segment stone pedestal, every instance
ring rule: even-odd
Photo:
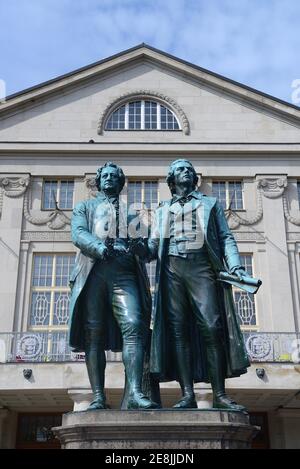
[[[235,411],[230,412],[217,410],[201,410],[197,409],[185,410],[161,409],[163,410],[103,410],[67,413],[63,417],[62,426],[54,428],[53,431],[60,440],[63,449],[89,449],[93,448],[104,449],[187,449],[210,448],[214,449],[231,448],[249,448],[253,437],[257,431],[257,427],[250,426],[248,414]]]

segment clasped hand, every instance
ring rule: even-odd
[[[136,255],[140,257],[145,257],[147,254],[147,249],[144,242],[143,238],[137,238],[139,239],[134,239],[130,241],[130,247],[128,248],[123,244],[118,243],[114,244],[109,248],[104,244],[98,247],[98,256],[96,256],[102,260],[106,259],[111,255],[123,255],[128,253],[129,251]]]
[[[128,251],[126,247],[124,245],[120,244],[115,244],[111,246],[111,249],[109,249],[106,245],[102,244],[104,245],[99,246],[98,251],[98,256],[96,256],[102,260],[105,260],[113,253],[117,255],[126,254]]]

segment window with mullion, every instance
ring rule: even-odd
[[[128,206],[135,203],[139,204],[143,204],[147,209],[153,209],[153,206],[156,206],[158,202],[158,181],[153,180],[149,181],[143,181],[129,181],[127,188],[127,194]]]
[[[165,107],[161,106],[161,129],[164,130],[178,130],[179,128],[177,120],[174,115],[170,110]]]
[[[152,101],[145,101],[145,124],[144,128],[147,129],[157,129],[157,103]]]
[[[233,210],[240,210],[244,208],[243,199],[243,186],[242,181],[213,181],[212,186],[212,190],[213,196],[217,198],[224,210],[228,209],[229,207]]]
[[[66,329],[69,317],[69,286],[68,284],[71,271],[73,269],[75,260],[75,254],[57,254],[53,255],[43,254],[35,254],[33,261],[33,272],[32,277],[31,300],[30,323],[31,329],[48,329],[54,326]]]
[[[179,122],[174,112],[158,102],[151,100],[141,100],[137,101],[134,101],[124,104],[110,114],[106,122],[105,127],[106,130],[180,130]]]
[[[55,209],[57,204],[59,209],[64,210],[69,210],[73,208],[74,188],[74,180],[45,180],[43,186],[43,192],[42,207],[44,210],[48,210]]]
[[[133,208],[138,210],[142,216],[143,223],[148,229],[149,234],[152,220],[152,213],[157,206],[159,201],[158,186],[158,181],[154,180],[148,181],[129,181],[127,185],[127,200],[129,211]],[[145,209],[145,212],[142,210]]]
[[[234,297],[236,309],[240,326],[244,329],[249,329],[257,327],[257,318],[256,311],[254,294],[249,293],[245,291],[234,287],[233,290]],[[247,272],[251,277],[253,274],[253,258],[252,254],[241,254],[240,256],[241,262]]]
[[[55,201],[57,200],[58,188],[58,181],[44,181],[43,194],[43,203],[42,205],[43,209],[54,209],[55,207]]]
[[[128,121],[129,129],[140,129],[141,127],[141,101],[138,101],[130,103],[128,108],[129,110]]]

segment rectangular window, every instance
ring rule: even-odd
[[[299,209],[300,207],[300,181],[298,181],[297,184],[298,197]]]
[[[31,297],[30,326],[33,330],[53,329],[66,329],[69,318],[69,286],[68,284],[71,271],[73,269],[75,260],[75,254],[34,254],[33,265]]]
[[[57,204],[58,208],[62,210],[68,210],[73,208],[74,184],[74,180],[45,180],[43,185],[43,189],[42,208],[46,210],[50,210],[55,209]]]
[[[217,198],[224,210],[230,208],[233,210],[239,210],[244,208],[243,199],[243,185],[241,181],[213,181],[212,188],[213,196]]]
[[[141,181],[129,181],[127,187],[127,198],[128,208],[132,207],[133,205],[137,204],[135,209],[143,213],[143,209],[145,209],[145,215],[142,216],[143,222],[145,226],[148,226],[150,234],[150,228],[152,220],[152,215],[157,206],[159,201],[158,186],[158,181],[153,180],[145,181],[139,180]]]
[[[154,210],[157,206],[159,201],[158,185],[158,181],[153,180],[149,181],[144,181],[141,180],[137,181],[128,181],[128,207],[132,204],[142,204],[145,208]],[[150,283],[151,291],[153,295],[154,292],[155,282],[155,278],[156,262],[151,262],[146,265]],[[150,224],[151,220],[150,218],[149,222]]]
[[[249,293],[245,291],[239,289],[233,288],[233,291],[236,309],[240,326],[244,329],[256,328],[257,324],[256,310],[255,305],[254,294]],[[253,269],[252,254],[243,254],[240,256],[242,264],[250,276],[254,275],[253,274]]]
[[[142,204],[148,209],[155,208],[158,203],[158,181],[143,181],[129,181],[128,184],[127,195],[128,193],[128,206],[135,203]]]

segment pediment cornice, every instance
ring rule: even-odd
[[[95,63],[49,81],[11,96],[7,97],[6,101],[0,104],[0,116],[7,113],[22,111],[26,105],[31,105],[47,97],[65,90],[85,84],[90,80],[107,75],[108,72],[113,72],[124,66],[134,63],[149,61],[162,65],[188,77],[201,84],[209,87],[230,97],[230,96],[241,101],[246,105],[271,113],[276,116],[298,126],[300,125],[300,108],[289,103],[271,96],[212,72],[151,47],[144,44],[135,47]]]

